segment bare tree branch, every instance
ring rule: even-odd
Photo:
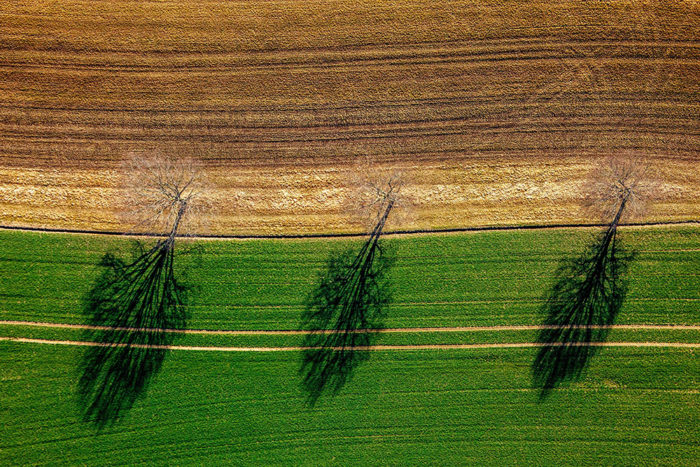
[[[648,170],[641,160],[628,155],[609,159],[592,170],[585,188],[586,194],[583,204],[585,210],[607,217],[608,227],[593,239],[581,256],[562,261],[556,273],[556,280],[546,299],[543,311],[546,315],[543,328],[539,333],[537,340],[541,345],[532,367],[534,384],[541,389],[541,400],[545,399],[550,392],[561,383],[579,379],[598,348],[587,344],[604,341],[622,306],[626,291],[625,274],[633,257],[622,248],[618,236],[618,225],[626,215],[639,214],[645,202],[653,198],[655,185],[650,179]]]
[[[352,169],[348,176],[351,188],[345,199],[343,210],[349,214],[352,221],[358,224],[369,233],[373,230],[384,214],[388,205],[392,205],[391,225],[400,225],[408,221],[413,214],[416,201],[406,192],[405,187],[406,174],[398,169],[386,168],[381,168],[369,158],[361,158],[357,165]]]
[[[160,369],[167,353],[162,347],[171,344],[174,335],[165,329],[183,329],[186,323],[185,308],[185,289],[178,281],[174,270],[176,237],[184,221],[191,216],[196,205],[198,173],[191,161],[173,159],[165,157],[135,157],[130,160],[131,171],[129,179],[133,210],[130,214],[160,228],[167,235],[148,250],[141,250],[131,262],[127,263],[109,254],[105,255],[100,265],[105,268],[84,300],[84,310],[88,322],[97,328],[85,331],[87,340],[98,342],[105,345],[86,348],[82,361],[82,375],[79,381],[79,393],[85,419],[93,422],[100,428],[117,420],[123,412],[129,410],[139,396],[143,395],[150,380]]]
[[[133,154],[123,163],[124,183],[124,197],[123,208],[120,215],[123,221],[137,229],[169,234],[173,225],[178,224],[178,231],[191,231],[204,228],[206,213],[209,209],[204,194],[206,187],[204,176],[199,164],[195,159],[182,158],[161,154],[146,155],[142,154]]]
[[[363,171],[357,197],[352,198],[356,204],[355,211],[373,223],[368,236],[357,254],[350,251],[330,258],[327,268],[307,302],[307,306],[302,318],[302,328],[310,332],[305,338],[300,371],[310,404],[314,405],[323,392],[329,391],[334,395],[344,386],[358,364],[368,359],[369,355],[364,351],[357,351],[355,347],[368,347],[376,337],[377,333],[356,333],[358,329],[381,329],[380,321],[384,307],[390,300],[389,284],[384,277],[392,262],[380,242],[387,220],[400,199],[401,179],[398,173],[391,174],[382,179],[366,177],[372,171]]]
[[[627,221],[644,215],[649,204],[658,198],[659,186],[653,175],[653,170],[640,153],[627,152],[620,155],[606,158],[593,167],[583,188],[584,196],[582,207],[585,213],[597,219],[602,219],[607,222],[615,216],[623,199],[625,199],[625,207],[619,221]]]

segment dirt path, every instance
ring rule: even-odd
[[[537,343],[491,343],[487,344],[457,344],[403,345],[356,346],[352,349],[362,351],[386,351],[409,350],[443,350],[468,349],[517,348],[530,348],[542,345]],[[264,352],[299,351],[321,348],[315,347],[241,347],[189,346],[141,345],[136,344],[131,347],[142,348],[173,350],[202,351],[237,352]],[[691,348],[700,348],[700,343],[635,342],[592,342],[590,343],[574,343],[568,345],[575,346],[618,347]],[[6,337],[0,337],[0,341],[6,341],[23,343],[76,346],[99,347],[124,347],[128,344],[114,344],[80,341],[68,341]],[[331,350],[343,350],[340,348],[332,347]],[[551,346],[561,346],[561,344],[547,344]]]
[[[563,326],[515,325],[513,326],[481,326],[447,327],[398,328],[376,329],[359,329],[352,332],[359,333],[427,333],[450,332],[527,331],[545,329],[552,329],[563,328]],[[208,335],[303,335],[311,333],[311,331],[297,330],[216,330],[194,329],[179,330],[175,329],[164,329],[163,332],[183,334]],[[67,329],[138,331],[146,332],[157,330],[149,328],[126,328],[122,327],[112,328],[105,326],[96,326],[80,324],[51,323],[45,322],[17,321],[0,320],[0,325],[9,325],[39,327]],[[637,330],[663,330],[700,331],[700,325],[641,325],[583,326],[573,326],[577,329],[604,329]],[[320,330],[314,332],[327,334],[335,331],[332,330]]]

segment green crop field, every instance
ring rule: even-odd
[[[394,238],[386,238],[386,246],[396,258],[390,278],[393,288],[393,302],[384,324],[388,327],[511,325],[538,324],[538,307],[560,258],[577,254],[591,236],[591,230],[563,230],[514,231]],[[179,265],[186,273],[186,281],[197,287],[193,294],[189,327],[197,329],[296,329],[305,298],[330,254],[358,244],[358,240],[266,240],[181,242]],[[0,231],[0,273],[5,279],[0,284],[3,319],[74,323],[82,322],[80,301],[99,272],[96,264],[106,251],[129,253],[133,241],[120,237],[104,237]],[[700,324],[700,228],[630,229],[624,232],[625,243],[637,253],[630,272],[631,281],[627,301],[618,324]]]
[[[604,349],[584,380],[573,388],[557,392],[546,403],[538,404],[535,392],[530,389],[528,370],[533,354],[530,350],[376,352],[335,399],[321,400],[314,409],[306,407],[297,379],[298,355],[173,352],[146,395],[119,425],[98,434],[76,416],[73,388],[79,349],[3,343],[0,352],[3,374],[1,462],[94,464],[107,463],[215,464],[219,462],[317,465],[437,463],[614,464],[646,465],[650,462],[693,466],[698,459],[698,359],[695,351],[652,349]]]
[[[626,246],[636,254],[629,271],[629,294],[616,323],[629,327],[611,330],[608,341],[618,344],[669,344],[658,346],[602,347],[581,380],[557,389],[542,403],[532,385],[530,367],[536,350],[532,348],[405,349],[372,351],[336,397],[322,396],[314,407],[307,406],[300,382],[300,351],[270,352],[172,350],[146,392],[116,424],[99,430],[82,420],[76,390],[82,347],[2,340],[0,346],[0,464],[127,464],[278,464],[335,465],[362,464],[639,464],[696,465],[700,454],[700,364],[697,347],[671,346],[700,343],[700,319],[700,227],[672,228],[620,228]],[[397,346],[532,343],[542,317],[539,310],[559,259],[579,253],[593,232],[587,228],[397,237],[385,238],[385,249],[396,258],[389,276],[393,298],[382,323],[393,331],[381,334],[375,344]],[[189,330],[298,330],[304,301],[330,254],[359,244],[359,240],[180,241],[177,269],[190,287]],[[100,271],[96,264],[106,251],[127,255],[133,241],[124,238],[0,231],[0,337],[80,342],[83,330],[47,324],[85,324],[80,303]],[[294,347],[302,344],[298,334],[193,334],[178,336],[173,345],[204,347]],[[415,328],[476,327],[445,332]],[[666,329],[652,325],[683,325],[685,329]]]

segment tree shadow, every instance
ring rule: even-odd
[[[186,289],[176,278],[174,270],[174,243],[173,237],[160,241],[147,251],[140,244],[135,259],[128,264],[111,254],[106,254],[99,263],[104,269],[84,299],[83,308],[90,328],[84,331],[84,340],[95,344],[85,349],[81,364],[82,374],[78,383],[78,393],[85,421],[91,421],[99,428],[113,424],[122,414],[130,409],[138,398],[144,394],[149,382],[160,369],[177,330],[184,330],[186,322],[185,308]]]
[[[563,383],[577,380],[599,348],[597,344],[604,342],[622,306],[626,291],[626,284],[623,278],[632,257],[622,246],[617,235],[618,214],[615,221],[603,232],[595,236],[582,255],[563,261],[555,274],[556,280],[546,299],[544,307],[546,317],[536,340],[541,345],[532,366],[534,385],[540,389],[540,400],[544,400],[554,388]]]
[[[355,368],[369,357],[368,347],[372,345],[382,328],[381,320],[384,307],[389,301],[391,296],[386,274],[392,263],[391,255],[378,243],[382,228],[378,225],[357,254],[351,250],[332,256],[328,262],[326,271],[322,274],[316,287],[307,300],[307,305],[302,318],[302,329],[308,331],[304,339],[300,373],[303,377],[302,384],[308,396],[307,401],[312,407],[325,391],[336,395],[351,376]]]

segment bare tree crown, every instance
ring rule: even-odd
[[[203,187],[201,170],[196,161],[188,158],[179,158],[160,154],[150,155],[134,154],[124,164],[125,182],[125,204],[123,216],[128,223],[139,229],[153,230],[174,236],[185,224],[189,227],[201,219],[200,212],[202,208],[201,197]]]
[[[412,211],[413,202],[405,189],[406,176],[402,171],[395,169],[381,168],[366,159],[352,169],[349,177],[351,189],[345,203],[345,209],[350,215],[352,220],[363,226],[366,230],[370,231],[381,221],[391,219],[393,225],[404,223]],[[391,216],[387,215],[391,212]]]
[[[618,212],[623,208],[617,221],[623,219],[628,220],[642,216],[646,210],[647,204],[656,198],[658,185],[654,179],[650,167],[640,154],[627,153],[621,155],[610,157],[602,161],[592,169],[586,182],[584,188],[583,208],[586,213],[597,218],[601,218],[607,222],[617,217]]]

